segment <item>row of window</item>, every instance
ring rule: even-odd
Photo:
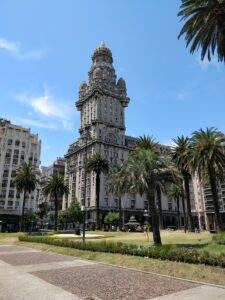
[[[14,146],[20,146],[21,141],[19,140],[15,140],[14,144],[16,145]],[[13,145],[13,140],[12,139],[8,139],[7,144],[9,145]],[[22,147],[25,148],[26,147],[26,143],[24,142],[22,142]]]

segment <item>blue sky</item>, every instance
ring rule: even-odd
[[[43,165],[49,164],[58,156],[64,156],[69,144],[78,137],[79,115],[75,107],[80,82],[87,79],[87,73],[91,64],[90,56],[101,40],[105,41],[112,51],[117,75],[124,77],[127,83],[128,95],[131,99],[130,105],[126,110],[126,120],[127,134],[137,136],[144,134],[154,135],[161,143],[169,144],[172,138],[182,133],[186,135],[201,127],[214,126],[225,132],[224,116],[225,106],[225,66],[214,59],[211,63],[199,61],[199,54],[190,55],[185,46],[184,40],[178,40],[177,36],[181,25],[177,17],[180,0],[122,0],[79,0],[31,0],[0,0],[0,117],[6,117],[19,124],[31,128],[34,133],[38,133],[42,141],[42,152],[41,159]]]

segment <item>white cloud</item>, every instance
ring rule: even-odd
[[[0,49],[4,50],[8,52],[12,55],[16,57],[17,59],[24,60],[37,59],[37,60],[42,58],[46,55],[46,51],[42,49],[37,50],[23,51],[20,43],[11,41],[1,38],[0,39]]]
[[[19,123],[23,124],[27,126],[33,126],[39,128],[51,129],[55,130],[59,129],[57,125],[53,123],[49,123],[39,120],[30,119],[24,118],[17,118],[15,123]]]
[[[210,68],[214,68],[218,70],[220,69],[221,65],[217,60],[216,57],[212,57],[210,62],[209,60],[208,62],[208,59],[201,60],[200,56],[199,58],[198,56],[196,59],[198,66],[200,66],[200,67],[203,71],[207,71]]]
[[[75,112],[68,101],[67,102],[57,99],[48,89],[44,89],[44,92],[40,95],[33,95],[29,93],[25,93],[19,94],[13,96],[16,100],[32,108],[33,112],[28,111],[28,115],[33,118],[23,119],[23,121],[28,123],[34,126],[43,128],[56,129],[62,129],[70,131],[74,129],[72,118],[75,114]],[[38,115],[41,120],[36,121],[34,119],[35,115]],[[49,123],[49,119],[53,120]],[[42,120],[43,118],[44,122]]]

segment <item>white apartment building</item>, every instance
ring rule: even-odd
[[[17,223],[22,210],[22,203],[23,195],[22,193],[18,193],[13,183],[13,179],[19,166],[25,162],[31,161],[39,170],[40,161],[41,143],[37,134],[32,134],[29,129],[17,125],[11,124],[11,122],[5,119],[0,119],[0,219],[5,226],[12,227]],[[37,205],[38,189],[33,192],[27,198],[25,205],[25,210],[36,211]]]

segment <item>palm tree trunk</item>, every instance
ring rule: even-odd
[[[159,216],[159,224],[161,229],[164,229],[163,219],[162,210],[162,205],[161,192],[160,188],[157,188],[156,193],[157,201]]]
[[[97,230],[100,230],[100,226],[99,213],[99,207],[100,191],[100,173],[96,173],[96,222]]]
[[[218,194],[217,187],[216,176],[214,168],[211,166],[208,167],[208,172],[210,183],[211,190],[212,194],[213,203],[215,212],[215,225],[217,233],[222,231],[222,224],[219,211],[220,207],[219,208]]]
[[[57,229],[58,225],[57,227],[58,217],[58,197],[56,192],[54,196],[55,206],[55,215],[54,226],[54,230],[57,231],[58,227]]]
[[[182,201],[183,214],[184,220],[184,231],[186,234],[187,228],[187,222],[186,211],[185,204],[184,195],[182,192],[182,199],[181,197]]]
[[[188,224],[188,230],[192,232],[194,231],[194,226],[192,217],[191,208],[190,192],[189,185],[189,179],[187,174],[185,174],[183,175],[184,179],[183,181],[184,186],[184,190],[186,202],[187,208]]]
[[[177,198],[177,210],[178,224],[178,229],[180,229],[180,203],[179,202],[180,198]]]
[[[25,188],[24,190],[24,194],[22,206],[22,211],[20,223],[20,231],[23,231],[24,229],[24,214],[25,206],[26,196],[27,192]]]
[[[156,208],[155,199],[155,194],[150,192],[148,196],[149,205],[150,213],[151,211],[152,221],[152,225],[153,237],[153,241],[155,246],[159,246],[162,245],[161,240],[159,225],[159,218],[158,213]]]
[[[120,195],[119,200],[119,230],[122,230],[123,225],[122,216],[122,199]]]

